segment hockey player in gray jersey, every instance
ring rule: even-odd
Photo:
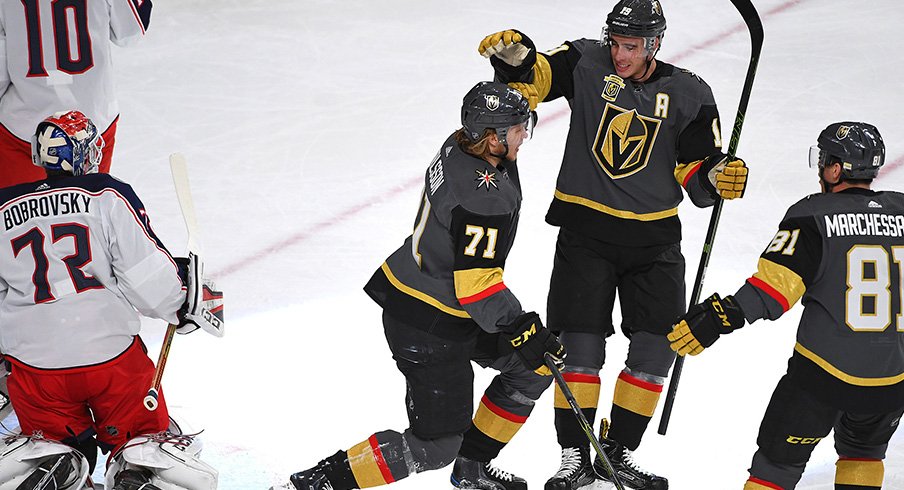
[[[757,270],[733,296],[714,295],[689,310],[668,337],[679,355],[695,355],[713,344],[718,337],[762,318],[776,320],[800,300],[804,307],[787,373],[778,383],[761,424],[746,490],[794,489],[817,443],[833,430],[837,455],[835,489],[879,489],[883,481],[883,458],[904,409],[904,326],[902,314],[904,263],[904,193],[869,190],[885,159],[885,146],[876,127],[862,122],[842,122],[829,125],[818,137],[818,144],[811,149],[810,165],[817,167],[823,192],[801,199],[786,212],[778,231],[760,257]]]
[[[627,488],[667,489],[667,480],[640,468],[632,459],[657,405],[666,377],[675,358],[665,338],[675,317],[685,311],[685,261],[680,249],[681,232],[677,209],[685,191],[697,207],[711,207],[717,198],[732,199],[743,196],[747,175],[745,163],[722,154],[719,114],[709,85],[691,72],[656,59],[667,23],[657,0],[620,0],[608,16],[601,41],[581,38],[539,55],[530,39],[516,29],[490,34],[479,44],[479,52],[490,59],[497,79],[523,91],[535,104],[565,96],[573,112],[554,197],[545,220],[560,227],[548,299],[548,323],[569,352],[564,377],[590,421],[596,416],[601,384],[599,373],[605,359],[605,341],[614,331],[612,315],[617,290],[622,314],[621,330],[631,339],[625,368],[616,379],[608,431],[601,441]],[[547,483],[546,490],[572,490],[593,481],[588,442],[560,390],[556,386],[555,423],[562,451],[561,468]]]
[[[389,484],[418,472],[442,468],[454,462],[451,480],[456,488],[495,490],[527,490],[526,481],[489,464],[512,438],[530,415],[535,402],[552,381],[542,358],[547,351],[561,359],[565,351],[556,338],[541,323],[537,313],[524,313],[518,300],[503,281],[504,266],[515,237],[522,197],[516,158],[521,144],[529,137],[535,117],[525,97],[502,83],[481,82],[465,96],[462,108],[462,127],[444,142],[425,172],[424,189],[411,236],[386,260],[367,284],[364,290],[383,307],[383,325],[390,350],[407,383],[406,404],[410,426],[402,432],[391,430],[378,431],[350,449],[339,451],[311,468],[292,475],[286,487],[302,490],[345,490]],[[475,415],[473,404],[473,375],[471,361],[501,371],[484,393]]]

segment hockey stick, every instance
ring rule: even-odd
[[[599,459],[603,464],[614,484],[618,490],[625,490],[612,465],[594,434],[592,426],[587,420],[565,380],[555,363],[551,354],[547,352],[544,357],[546,365],[550,371],[576,417],[581,428],[587,437],[597,454]]]
[[[170,165],[177,197],[180,205],[188,236],[188,251],[196,255],[200,255],[201,249],[198,239],[199,229],[189,184],[186,160],[183,155],[177,153],[170,155]],[[169,354],[171,345],[178,325],[169,324],[161,348],[152,383],[143,402],[146,409],[152,411],[157,410],[160,385],[163,373]]]
[[[764,38],[763,25],[755,7],[750,0],[730,0],[741,15],[748,28],[751,39],[751,55],[727,153],[730,159],[735,156],[748,104]],[[702,285],[706,272],[722,208],[723,200],[717,199],[712,212],[689,305],[698,303],[701,295]],[[667,430],[676,395],[685,357],[678,356],[675,362],[658,430],[658,434],[665,435]]]

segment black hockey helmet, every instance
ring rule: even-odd
[[[644,38],[647,51],[653,53],[654,39],[659,38],[660,43],[666,29],[666,22],[659,0],[619,0],[607,17],[606,24],[603,30],[602,41],[604,45],[609,45],[609,35],[612,34],[629,37]]]
[[[536,119],[536,113],[531,111],[528,101],[518,90],[514,89],[503,83],[483,81],[474,86],[464,97],[461,112],[461,122],[468,139],[474,142],[480,140],[486,129],[495,129],[499,142],[507,146],[506,136],[508,128],[520,124],[529,123],[528,131],[531,131]]]
[[[810,148],[810,167],[823,167],[828,164],[841,163],[842,167],[842,177],[847,179],[868,180],[876,177],[885,160],[885,146],[882,138],[876,127],[868,123],[844,121],[831,124],[822,131],[817,140],[818,144]]]

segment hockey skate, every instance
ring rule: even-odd
[[[453,486],[460,489],[483,490],[527,490],[527,483],[524,479],[508,473],[485,462],[476,461],[458,456],[455,461],[450,479]]]
[[[583,447],[566,447],[562,449],[560,469],[545,483],[544,490],[575,490],[591,483],[595,480],[595,475],[591,463],[588,449]]]
[[[145,471],[131,469],[120,471],[114,478],[115,483],[112,490],[160,490],[158,487],[150,483],[150,475]]]
[[[348,464],[347,453],[343,451],[339,451],[332,456],[319,462],[316,466],[290,475],[290,483],[272,487],[271,490],[287,489],[292,490],[350,490],[358,487]]]
[[[73,462],[69,454],[52,455],[40,464],[36,470],[17,487],[22,489],[67,488],[75,483],[74,478],[79,475],[74,470]]]
[[[668,490],[668,480],[643,469],[635,462],[631,451],[616,441],[607,438],[608,426],[608,420],[602,419],[600,435],[600,443],[616,474],[624,487],[637,490]],[[596,471],[604,481],[610,481],[609,473],[598,460],[593,463]]]

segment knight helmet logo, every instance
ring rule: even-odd
[[[849,134],[850,128],[849,126],[840,126],[836,132],[836,137],[839,139],[844,139]]]
[[[654,0],[652,4],[652,13],[658,15],[662,16],[662,11],[661,6],[658,0]]]
[[[647,164],[658,133],[660,121],[656,119],[643,116],[637,113],[636,109],[628,110],[607,103],[592,150],[598,162],[603,169],[613,179],[623,178],[642,170]]]
[[[497,110],[499,108],[500,102],[498,95],[485,95],[486,102],[486,106],[488,110],[493,111]]]

